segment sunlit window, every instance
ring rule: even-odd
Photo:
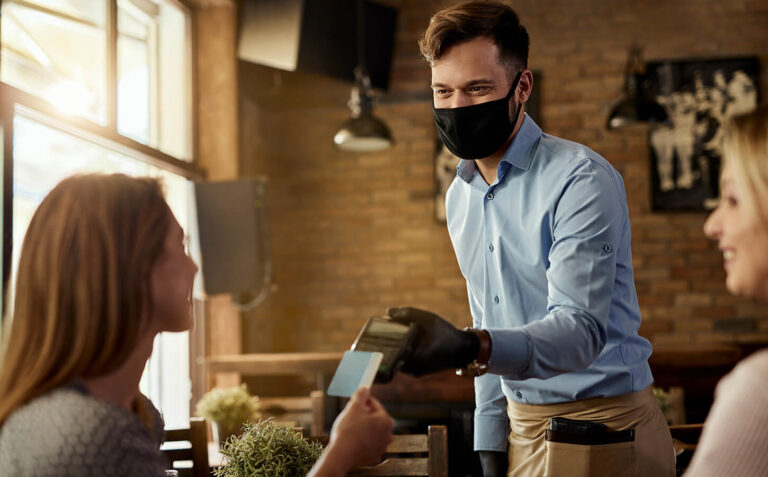
[[[110,173],[121,173],[132,176],[148,176],[161,178],[170,204],[181,225],[186,229],[188,213],[187,207],[188,181],[183,177],[152,165],[138,155],[130,155],[102,146],[47,125],[34,118],[32,112],[26,112],[22,109],[14,118],[14,187],[13,202],[14,244],[21,244],[32,215],[43,198],[59,181],[73,174],[93,172]],[[14,270],[21,247],[14,247],[12,264]]]
[[[107,47],[106,24],[107,2],[103,0],[3,0],[2,5],[2,22],[0,29],[2,36],[2,50],[0,74],[2,81],[45,99],[62,111],[84,117],[102,125],[106,124]]]
[[[191,119],[190,53],[187,39],[188,21],[183,12],[168,2],[157,2],[122,0],[118,2],[118,32],[117,51],[118,63],[117,104],[117,125],[120,133],[180,159],[187,159],[191,157],[190,133],[192,124]]]
[[[175,0],[0,0],[2,49],[0,53],[0,81],[50,103],[51,108],[36,103],[17,91],[13,92],[15,106],[12,119],[4,116],[13,128],[13,195],[12,200],[13,240],[11,288],[24,235],[33,214],[43,197],[62,179],[75,173],[92,172],[119,172],[134,176],[162,177],[168,203],[182,226],[188,232],[191,193],[189,179],[172,171],[180,171],[179,166],[166,156],[192,162],[190,14]],[[141,388],[161,411],[168,427],[188,427],[191,388],[189,373],[189,333],[162,333],[156,340],[153,353],[141,382]],[[75,127],[73,117],[86,118],[85,128]],[[137,147],[134,141],[151,147]]]
[[[21,111],[14,116],[14,150],[13,239],[12,276],[15,276],[22,242],[32,216],[40,202],[59,181],[75,173],[95,172],[157,177],[162,181],[168,203],[181,226],[187,231],[189,220],[189,182],[183,177],[149,164],[147,159],[127,154],[73,135],[46,124],[33,117],[34,113]],[[189,379],[189,345],[188,332],[160,334],[156,339],[153,356],[142,379],[141,388],[162,411],[167,427],[184,427],[188,425],[191,389]]]
[[[188,15],[174,2],[167,0],[118,0],[116,4],[117,36],[116,41],[115,118],[109,117],[109,77],[108,58],[109,0],[3,0],[2,5],[2,52],[0,74],[2,81],[47,100],[62,112],[82,117],[101,125],[114,123],[119,133],[182,160],[191,160],[191,58]]]

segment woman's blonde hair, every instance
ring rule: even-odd
[[[752,213],[768,228],[768,103],[749,113],[733,117],[726,126],[724,137],[723,148],[725,160],[733,172],[742,192],[742,203]]]
[[[54,388],[80,377],[100,376],[118,368],[136,345],[143,319],[151,305],[149,273],[161,253],[171,221],[171,213],[163,197],[160,184],[153,179],[113,175],[92,174],[73,176],[62,181],[46,196],[33,216],[23,243],[18,269],[13,317],[5,323],[0,369],[0,426],[15,408]]]

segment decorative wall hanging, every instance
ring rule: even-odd
[[[755,56],[723,59],[649,62],[647,68],[649,87],[668,114],[668,121],[649,130],[649,146],[651,163],[652,207],[658,211],[686,211],[707,210],[715,207],[719,193],[719,177],[722,154],[722,127],[730,117],[752,111],[758,105],[759,61]]]

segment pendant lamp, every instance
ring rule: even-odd
[[[394,142],[390,130],[384,122],[373,115],[373,93],[369,76],[365,66],[364,50],[365,42],[363,20],[363,1],[357,0],[357,48],[358,64],[355,70],[355,81],[348,104],[351,111],[351,117],[341,125],[334,137],[334,142],[339,149],[354,152],[372,152],[384,150],[392,146]]]
[[[663,107],[654,100],[647,92],[644,87],[645,76],[645,65],[642,60],[641,47],[634,46],[630,49],[629,56],[625,72],[625,83],[624,87],[625,97],[612,108],[607,123],[607,129],[615,129],[625,127],[633,124],[647,122],[662,122],[667,120],[667,114]]]

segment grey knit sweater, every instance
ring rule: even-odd
[[[150,432],[136,414],[91,396],[79,381],[68,386],[63,386],[35,399],[13,412],[0,429],[0,476],[27,477],[111,476],[128,477],[162,477],[167,464],[159,449],[164,433],[162,420],[158,411],[147,400],[148,408],[154,422],[154,429]]]

